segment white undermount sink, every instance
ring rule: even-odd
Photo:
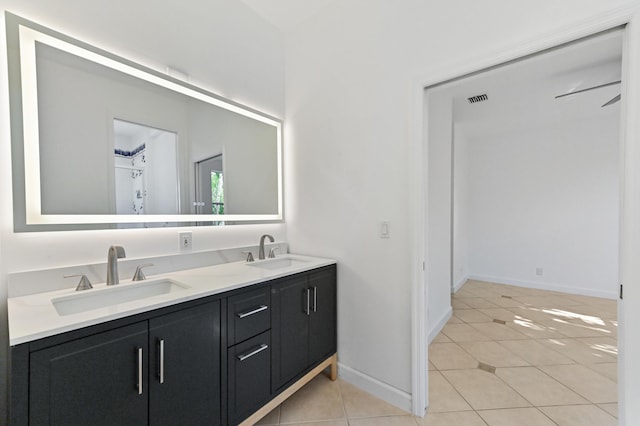
[[[247,263],[245,264],[248,266],[264,269],[272,270],[302,265],[308,262],[307,261],[299,258],[288,256],[282,256],[284,257],[273,258]]]
[[[157,279],[159,280],[138,281],[125,284],[120,284],[103,288],[96,288],[82,291],[52,299],[51,301],[60,316],[64,316],[116,305],[132,301],[139,300],[151,297],[185,290],[190,287],[176,281],[169,279]]]

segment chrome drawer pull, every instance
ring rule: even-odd
[[[159,342],[159,383],[162,384],[164,383],[164,339],[160,339]]]
[[[138,381],[137,386],[138,390],[138,394],[141,395],[143,394],[143,348],[139,347],[137,348],[138,368]]]
[[[264,311],[268,309],[268,306],[264,305],[262,305],[258,307],[249,311],[244,312],[240,313],[237,314],[237,317],[241,319],[258,313]]]
[[[313,288],[313,312],[317,312],[317,288],[315,285]]]
[[[242,354],[237,356],[238,360],[242,362],[243,361],[269,348],[267,344],[261,344],[260,346],[253,350],[248,353]]]

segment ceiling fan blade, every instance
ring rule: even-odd
[[[615,81],[599,85],[594,86],[587,88],[566,93],[561,95],[555,96],[555,100],[556,99],[577,94],[597,89],[610,86],[621,83],[621,80],[617,80],[619,81]]]
[[[617,103],[621,98],[621,94],[619,94],[601,106],[604,107]]]

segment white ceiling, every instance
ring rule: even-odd
[[[247,5],[264,18],[285,33],[305,21],[336,0],[241,0]]]
[[[614,117],[619,114],[620,102],[604,108],[600,107],[619,93],[621,89],[619,84],[558,99],[554,96],[621,79],[622,30],[594,37],[543,53],[463,79],[452,82],[435,89],[449,94],[453,100],[454,122],[468,136],[475,135],[479,137],[543,125],[560,121],[579,120],[610,116]],[[486,93],[488,101],[470,104],[466,98]]]

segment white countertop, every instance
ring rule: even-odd
[[[293,265],[270,269],[256,267],[262,262],[267,262],[271,260],[257,261],[250,264],[246,262],[235,262],[156,275],[147,275],[147,281],[165,278],[173,280],[188,287],[179,291],[145,298],[69,315],[59,315],[51,300],[63,296],[89,292],[98,292],[108,290],[105,284],[94,284],[94,289],[76,292],[74,288],[11,298],[7,299],[10,346],[13,346],[46,337],[156,309],[240,288],[269,280],[337,263],[330,259],[288,254],[277,258],[298,260]],[[143,282],[133,282],[129,280],[121,280],[119,286],[134,286]]]

